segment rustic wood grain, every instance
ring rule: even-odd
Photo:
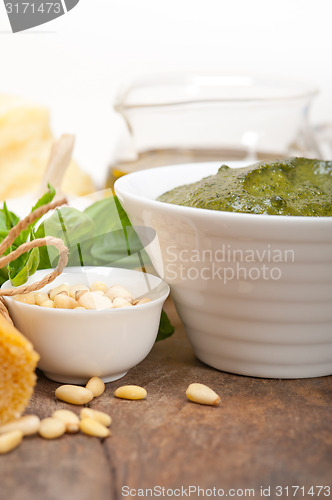
[[[171,304],[167,304],[177,331],[172,338],[157,344],[146,359],[119,381],[107,384],[105,393],[88,405],[112,415],[112,436],[104,441],[82,435],[66,435],[57,440],[47,441],[35,436],[25,439],[20,447],[0,459],[0,500],[116,500],[123,498],[121,490],[124,485],[137,490],[157,486],[173,489],[191,485],[203,488],[254,488],[256,497],[260,496],[260,488],[270,486],[272,491],[277,485],[292,486],[331,485],[332,455],[332,377],[292,380],[270,380],[238,376],[211,369],[196,359]],[[39,372],[38,383],[27,413],[36,413],[41,417],[49,416],[56,408],[73,408],[72,405],[54,400],[54,391],[59,384],[49,381]],[[195,381],[205,383],[221,395],[222,403],[217,407],[207,407],[186,401],[185,392],[188,384]],[[144,386],[149,393],[145,401],[127,401],[114,398],[113,393],[118,386],[129,383]],[[197,493],[192,493],[190,498],[200,498]],[[306,494],[300,498],[314,498]],[[80,407],[73,407],[78,414]]]

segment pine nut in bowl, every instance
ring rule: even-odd
[[[157,336],[162,306],[169,293],[169,286],[159,277],[133,270],[105,267],[77,267],[68,268],[49,285],[38,292],[38,297],[33,304],[25,303],[10,297],[5,298],[11,316],[16,326],[32,343],[40,356],[39,368],[51,379],[59,382],[71,384],[85,384],[92,376],[98,376],[106,383],[120,378],[145,358],[153,346]],[[116,308],[107,296],[107,290],[111,295],[115,285],[119,287],[117,293],[121,292],[120,286],[131,294]],[[39,270],[28,280],[28,284],[38,281],[48,274],[50,270]],[[56,297],[67,298],[69,308],[53,307]],[[94,299],[94,303],[82,301],[84,286],[86,294]],[[60,290],[53,300],[49,298],[51,290],[55,290],[58,286]],[[46,293],[47,303],[36,304],[36,300],[41,300]],[[106,292],[102,292],[100,282],[106,285]],[[2,288],[13,288],[7,281]],[[150,299],[138,303],[141,298]],[[90,308],[80,305],[85,303]]]
[[[200,360],[217,369],[244,375],[273,378],[302,378],[332,375],[332,216],[267,215],[259,213],[244,213],[183,206],[157,200],[160,195],[176,187],[190,184],[217,173],[221,163],[195,163],[154,168],[129,174],[115,181],[115,191],[133,226],[145,226],[156,231],[158,243],[146,249],[157,271],[170,284],[172,297],[194,351]],[[243,162],[224,162],[235,168],[249,165]]]

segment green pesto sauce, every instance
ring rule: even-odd
[[[169,203],[186,206],[222,211],[259,214],[305,216],[332,216],[332,161],[326,161],[294,157],[281,161],[276,161],[272,163],[258,163],[254,165],[242,168],[229,168],[226,164],[220,167],[217,174],[204,178],[198,182],[178,187],[161,195],[157,200]]]

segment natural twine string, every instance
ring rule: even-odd
[[[0,269],[30,249],[47,245],[51,245],[58,249],[59,253],[59,259],[57,267],[53,271],[38,282],[28,285],[24,285],[17,288],[5,290],[0,290],[0,312],[8,321],[12,322],[2,296],[11,296],[19,294],[23,294],[38,290],[52,282],[55,278],[61,274],[68,262],[68,249],[60,238],[49,236],[45,237],[36,239],[28,242],[21,245],[14,251],[5,256],[0,257]],[[17,223],[9,232],[6,238],[0,243],[0,255],[3,255],[20,233],[26,229],[30,224],[51,210],[67,203],[67,201],[65,198],[42,206],[32,212],[26,217]]]

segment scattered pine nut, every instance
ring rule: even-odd
[[[40,424],[40,420],[38,416],[34,415],[26,415],[8,423],[0,427],[0,434],[1,434],[16,430],[20,430],[24,436],[36,434],[38,431]]]
[[[186,395],[189,400],[196,403],[208,405],[217,405],[221,402],[219,395],[215,393],[212,389],[207,386],[203,384],[197,383],[193,383],[188,386],[186,391]]]
[[[81,419],[88,418],[94,419],[101,423],[105,426],[108,427],[110,426],[112,421],[111,417],[107,414],[101,411],[96,410],[89,408],[85,407],[87,408],[82,408],[80,415]]]
[[[55,394],[56,398],[69,403],[77,405],[83,405],[89,402],[93,399],[93,393],[89,390],[85,388],[80,386],[70,385],[62,385],[56,389]]]
[[[69,410],[63,409],[59,409],[61,410],[56,410],[52,415],[52,417],[58,419],[64,423],[66,428],[66,432],[69,433],[75,433],[79,431],[80,425],[80,421],[78,416],[73,412]]]
[[[4,454],[9,452],[18,446],[21,442],[23,438],[23,432],[20,430],[14,430],[9,432],[8,432],[0,436],[0,454]]]
[[[66,429],[66,426],[63,421],[60,420],[56,418],[50,417],[49,417],[42,419],[40,424],[39,431],[40,436],[46,439],[53,439],[57,438],[61,436],[65,433]]]
[[[80,414],[81,421],[74,412],[64,409],[56,410],[51,417],[44,418],[41,422],[37,415],[26,415],[0,427],[0,454],[8,453],[19,445],[25,435],[31,435],[38,432],[44,439],[54,439],[60,437],[66,432],[75,433],[80,430],[87,435],[101,438],[105,438],[111,435],[109,428],[112,421],[111,417],[104,412],[88,408],[82,408]],[[54,395],[59,399],[74,404],[84,404],[103,393],[105,389],[105,384],[100,378],[95,376],[90,379],[85,387],[70,385],[64,385],[57,388]],[[218,405],[221,401],[219,395],[206,385],[199,383],[192,383],[187,387],[186,396],[190,401],[205,405]],[[116,389],[113,395],[119,398],[134,400],[144,399],[147,395],[147,391],[142,387],[135,385],[126,385]]]
[[[98,377],[92,377],[88,382],[86,385],[86,389],[90,390],[92,392],[93,396],[93,397],[97,397],[101,395],[105,390],[105,383]]]
[[[147,391],[143,388],[139,386],[133,385],[125,385],[127,386],[122,386],[116,389],[114,393],[114,396],[125,399],[134,400],[144,399],[147,395]]]
[[[80,422],[80,428],[82,432],[88,435],[103,438],[110,436],[110,430],[106,427],[100,422],[94,419],[95,418],[84,417]]]

